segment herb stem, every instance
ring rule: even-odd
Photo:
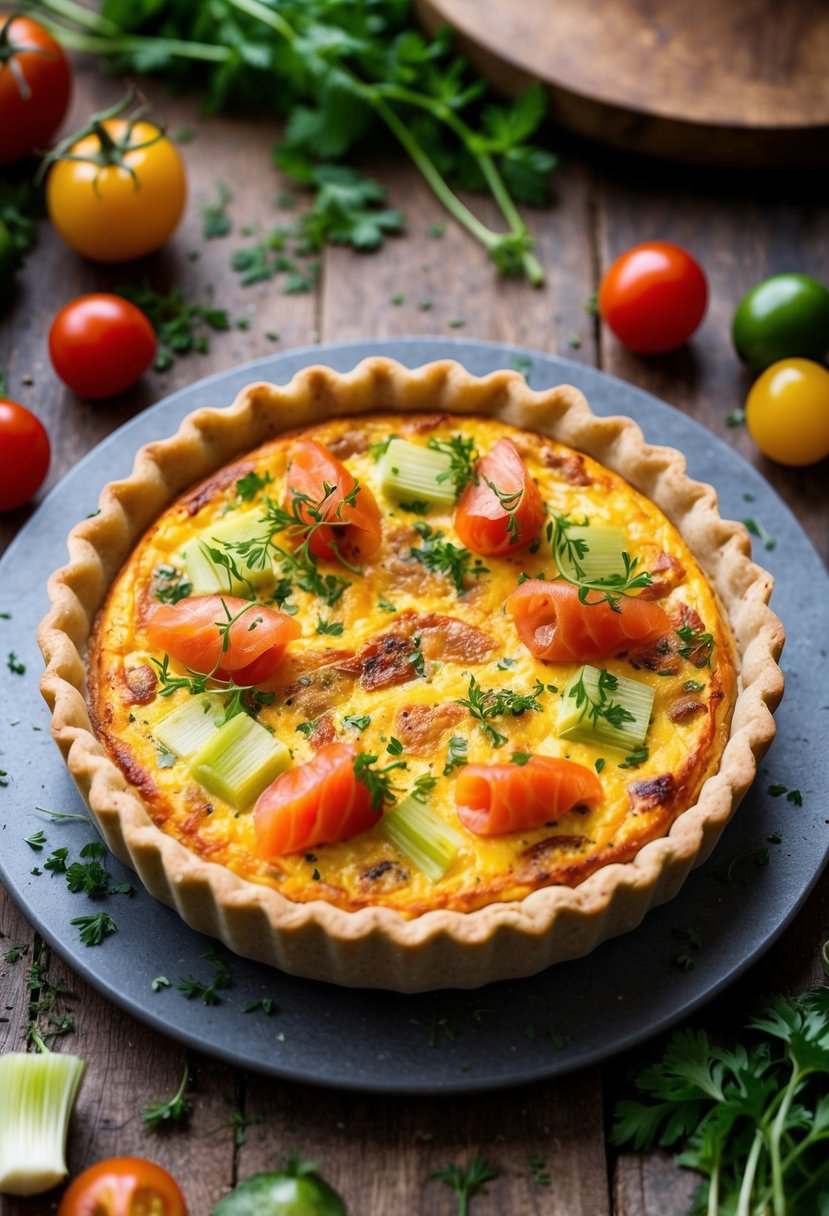
[[[156,52],[163,50],[167,54],[207,62],[224,63],[231,57],[231,51],[223,46],[170,39],[146,37],[140,35],[122,34],[110,37],[84,33],[70,29],[58,22],[42,18],[39,13],[39,18],[46,29],[55,36],[66,49],[99,55],[122,54],[129,52],[151,51]],[[49,0],[50,5],[55,0]]]
[[[41,6],[58,15],[98,33],[118,38],[121,34],[120,28],[101,13],[96,12],[73,0],[40,0]]]
[[[791,1077],[782,1097],[776,1116],[768,1134],[769,1151],[772,1175],[772,1195],[774,1216],[786,1216],[787,1209],[781,1158],[781,1140],[791,1104],[796,1094],[802,1078],[800,1071],[794,1063]]]
[[[260,20],[282,36],[287,42],[293,44],[298,39],[298,33],[290,23],[278,13],[256,0],[227,0],[231,6],[248,15]]]
[[[754,1179],[764,1143],[764,1136],[762,1128],[757,1127],[747,1161],[739,1194],[735,1216],[752,1216],[750,1203],[753,1192]]]

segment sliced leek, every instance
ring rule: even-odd
[[[25,1196],[45,1192],[60,1183],[67,1174],[65,1148],[69,1121],[86,1064],[77,1056],[44,1050],[37,1053],[11,1052],[0,1056],[0,1193]]]
[[[263,537],[264,531],[263,519],[259,511],[247,511],[233,516],[208,528],[188,542],[181,551],[194,594],[241,593],[246,589],[246,582],[257,588],[272,579],[272,571],[269,564],[264,567],[249,565],[233,546]],[[209,552],[211,548],[227,552],[242,577],[237,579],[223,566],[215,562]]]
[[[216,731],[191,758],[190,767],[193,777],[209,791],[239,810],[249,807],[271,782],[291,765],[289,749],[259,723],[244,713],[236,715]]]
[[[558,705],[557,730],[560,737],[593,744],[601,743],[627,751],[640,747],[645,742],[653,704],[654,692],[651,687],[639,681],[613,675],[605,669],[584,665],[574,675],[564,689]]]
[[[623,531],[619,528],[601,525],[574,525],[567,527],[567,539],[572,550],[573,557],[567,558],[562,554],[559,560],[564,560],[566,564],[565,574],[580,581],[594,581],[625,573],[624,552],[631,552]],[[578,564],[581,573],[575,569],[574,557]]]
[[[224,704],[216,694],[205,693],[189,697],[185,702],[163,718],[154,729],[154,738],[163,748],[186,761],[202,747],[216,731],[224,716]]]
[[[387,496],[402,500],[410,499],[448,507],[454,505],[456,497],[454,483],[450,475],[451,461],[449,455],[395,437],[390,442],[381,460],[379,470],[382,489]]]
[[[433,883],[439,881],[453,864],[464,841],[464,837],[415,796],[411,795],[404,799],[383,817],[380,827],[381,834],[394,845]]]

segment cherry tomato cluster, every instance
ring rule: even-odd
[[[829,348],[829,289],[804,274],[787,273],[773,276],[749,290],[736,309],[732,329],[733,344],[739,357],[754,372],[761,373],[749,392],[745,411],[747,428],[765,455],[782,463],[796,466],[814,463],[829,455],[829,373],[819,362]],[[637,354],[664,354],[684,344],[694,334],[705,313],[708,291],[705,275],[697,261],[685,249],[667,242],[652,242],[631,248],[616,259],[602,279],[598,299],[599,315],[624,345]]]

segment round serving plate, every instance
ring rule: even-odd
[[[720,991],[755,960],[790,923],[820,874],[827,854],[826,815],[821,796],[829,786],[829,753],[808,744],[817,723],[829,724],[825,683],[815,661],[826,635],[829,575],[793,515],[753,467],[694,421],[625,382],[556,357],[483,342],[416,338],[310,347],[263,359],[198,382],[142,413],[96,448],[56,487],[20,533],[0,563],[0,645],[27,665],[22,677],[3,667],[0,676],[0,766],[9,774],[0,793],[0,877],[27,917],[68,964],[111,1000],[156,1029],[239,1066],[293,1080],[377,1092],[415,1093],[458,1092],[508,1086],[558,1075],[614,1055],[668,1027]],[[169,436],[193,408],[226,406],[243,386],[257,379],[285,383],[299,369],[318,362],[346,372],[372,353],[386,355],[411,367],[450,356],[478,376],[519,361],[534,389],[568,381],[584,391],[597,414],[626,414],[639,422],[649,441],[673,445],[685,453],[691,474],[717,487],[724,517],[754,516],[777,543],[757,556],[779,578],[772,603],[788,630],[784,661],[788,690],[777,716],[778,737],[758,777],[708,863],[693,873],[676,899],[651,913],[636,931],[606,943],[583,960],[557,966],[531,979],[500,983],[474,992],[445,991],[415,996],[347,989],[291,977],[240,957],[195,932],[143,890],[95,901],[69,891],[62,877],[41,869],[54,848],[68,845],[72,859],[95,834],[90,822],[50,820],[35,807],[78,813],[85,809],[49,735],[49,718],[37,686],[42,663],[33,635],[47,608],[46,577],[65,560],[67,530],[94,509],[103,484],[128,474],[136,451],[144,442]],[[209,982],[214,973],[213,950],[227,963],[231,980],[214,1006],[185,998],[175,985],[182,976]],[[84,946],[71,919],[107,910],[118,927],[100,945]],[[271,1017],[244,1016],[244,1003],[267,996],[275,1003]],[[675,955],[688,952],[689,930],[703,942],[687,972],[676,965]],[[768,793],[769,785],[801,790],[802,804]],[[131,873],[112,857],[106,863],[116,882],[128,881]],[[23,839],[41,828],[47,844],[37,852]],[[162,974],[172,985],[154,992],[151,981]]]

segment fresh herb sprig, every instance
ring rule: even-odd
[[[762,1212],[780,1216],[813,1216],[825,1202],[829,1184],[829,988],[824,985],[791,998],[777,997],[748,1022],[736,1043],[729,1047],[712,1044],[703,1030],[675,1033],[660,1059],[641,1072],[635,1083],[642,1097],[617,1102],[613,1141],[642,1150],[658,1143],[663,1148],[681,1150],[677,1163],[705,1177],[692,1212],[744,1216]]]
[[[544,709],[538,698],[544,691],[544,685],[539,679],[532,692],[525,694],[518,694],[509,689],[484,689],[473,674],[470,679],[466,698],[458,698],[458,703],[468,709],[469,713],[477,722],[495,750],[507,742],[507,736],[501,734],[492,724],[492,719],[508,716],[519,716],[528,710],[540,712]]]
[[[406,760],[394,760],[379,768],[373,767],[378,759],[378,755],[359,753],[354,758],[353,767],[356,778],[368,789],[371,799],[372,810],[379,813],[385,803],[395,803],[399,789],[393,785],[392,774],[394,770],[408,768]]]
[[[433,436],[428,440],[428,447],[449,457],[451,463],[448,470],[437,475],[436,480],[440,483],[450,480],[453,482],[456,498],[460,496],[468,484],[478,484],[477,462],[480,458],[473,437],[457,434],[443,440]]]
[[[453,1190],[457,1203],[457,1216],[468,1216],[470,1200],[477,1195],[486,1193],[486,1184],[500,1177],[501,1171],[485,1158],[478,1155],[465,1170],[453,1162],[431,1172],[430,1178],[439,1180],[447,1184]]]
[[[173,1097],[165,1101],[149,1104],[141,1109],[140,1118],[149,1130],[156,1131],[179,1125],[185,1122],[190,1112],[191,1106],[184,1096],[189,1080],[189,1068],[186,1058],[183,1064],[181,1080],[177,1090]]]
[[[510,538],[510,544],[514,545],[519,542],[521,534],[521,526],[516,516],[516,512],[523,498],[524,488],[511,492],[502,491],[496,484],[489,479],[485,478],[486,484],[496,496],[502,508],[507,512],[509,517],[507,531]]]
[[[282,171],[315,192],[314,233],[326,240],[336,239],[343,221],[336,204],[321,206],[326,183],[319,174],[352,167],[342,164],[361,145],[373,145],[385,127],[408,154],[443,207],[481,244],[502,275],[523,275],[536,287],[543,282],[543,271],[533,251],[533,240],[515,201],[541,205],[548,197],[548,178],[557,161],[549,151],[530,142],[545,116],[547,98],[538,84],[512,103],[496,104],[481,81],[471,76],[465,61],[455,56],[448,27],[428,42],[412,24],[409,3],[393,0],[356,4],[351,0],[281,0],[278,7],[256,0],[223,0],[220,20],[205,21],[201,8],[146,0],[127,6],[116,0],[103,0],[100,14],[60,0],[36,0],[33,10],[68,49],[111,56],[122,75],[154,71],[208,90],[208,105],[215,110],[236,102],[271,104],[286,116],[284,135],[274,154]],[[506,221],[502,232],[487,226],[456,193],[453,184],[489,193]],[[367,205],[368,215],[347,224],[350,243],[371,242],[378,222],[374,209]],[[270,86],[278,75],[279,90]]]
[[[175,287],[167,294],[158,291],[146,280],[141,284],[127,284],[115,288],[116,293],[133,303],[146,314],[157,334],[158,344],[154,362],[155,371],[168,370],[176,357],[193,352],[205,354],[209,352],[209,338],[206,330],[224,332],[229,330],[230,322],[226,310],[213,307],[210,303],[202,304],[186,299],[181,287]]]
[[[411,558],[419,562],[428,570],[442,575],[451,580],[459,596],[467,590],[467,580],[471,577],[478,578],[489,572],[488,568],[484,566],[479,557],[474,557],[469,550],[445,540],[445,533],[439,529],[435,529],[423,520],[417,520],[413,526],[423,540],[423,544],[410,550]]]
[[[553,512],[546,531],[558,569],[559,576],[578,587],[579,600],[585,605],[596,606],[605,603],[614,611],[621,612],[621,600],[623,596],[652,585],[652,577],[649,572],[639,570],[639,558],[630,556],[626,551],[622,555],[624,572],[590,580],[582,564],[583,559],[589,551],[589,545],[583,537],[572,537],[568,531],[574,526],[586,526],[589,521],[585,518],[579,522],[566,515]]]
[[[579,721],[587,720],[594,728],[602,719],[615,728],[621,728],[625,721],[634,721],[634,715],[621,704],[612,700],[612,694],[618,689],[618,678],[605,669],[599,669],[599,677],[594,695],[585,685],[583,671],[580,678],[570,690],[568,696],[575,700],[577,709],[581,710]]]
[[[678,649],[678,653],[698,668],[705,667],[710,667],[715,643],[714,637],[710,632],[702,631],[697,632],[689,625],[684,625],[674,630],[682,643]]]

